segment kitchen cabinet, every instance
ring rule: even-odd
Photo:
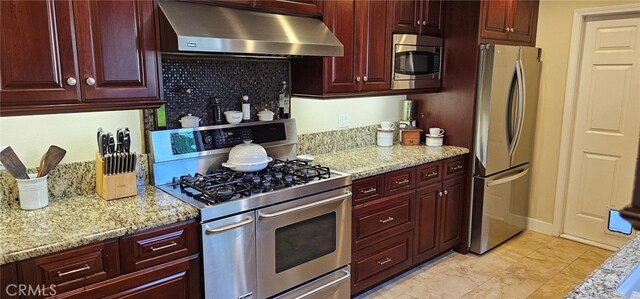
[[[0,43],[0,95],[1,100],[0,111],[1,116],[31,114],[149,108],[155,108],[163,103],[159,98],[157,69],[156,34],[154,8],[156,4],[151,1],[64,1],[42,0],[38,1],[1,1],[0,6],[0,33],[3,37]]]
[[[0,299],[15,299],[19,298],[17,291],[17,287],[18,281],[16,263],[11,263],[0,266]]]
[[[364,1],[348,0],[350,1],[324,1],[324,22],[342,43],[344,48],[344,56],[340,57],[312,58],[298,59],[291,62],[292,77],[300,78],[305,80],[293,80],[292,89],[294,93],[314,95],[337,94],[357,95],[362,92],[390,91],[391,20],[390,5],[385,1],[368,0]]]
[[[465,155],[390,172],[354,181],[352,185],[353,195],[352,222],[352,296],[384,281],[388,278],[413,266],[419,264],[453,248],[461,243],[465,221],[463,205],[466,198],[465,186],[467,170]]]
[[[442,36],[443,32],[442,23],[443,1],[439,0],[394,0],[394,7],[393,32],[394,33],[418,34],[436,36]]]
[[[200,265],[197,225],[193,219],[125,236],[115,239],[103,241],[2,266],[3,283],[12,276],[4,277],[5,273],[17,272],[10,265],[17,265],[18,271],[17,282],[31,286],[41,286],[42,294],[56,294],[56,298],[122,298],[201,298]]]
[[[481,15],[480,18],[479,37],[481,43],[494,43],[514,45],[535,46],[539,0],[500,0],[498,1],[482,1],[480,11]]]

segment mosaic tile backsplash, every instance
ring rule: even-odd
[[[241,111],[241,101],[243,95],[248,95],[251,106],[251,120],[257,120],[257,112],[266,109],[277,112],[278,102],[278,95],[282,81],[290,82],[289,75],[289,61],[272,59],[227,58],[183,57],[164,57],[162,63],[164,97],[166,101],[166,118],[167,128],[177,128],[182,127],[178,119],[190,113],[202,119],[201,124],[203,126],[214,124],[212,112],[212,98],[218,96],[222,101],[222,111],[234,110]],[[190,89],[190,93],[186,93],[186,89]]]

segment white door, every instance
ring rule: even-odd
[[[564,230],[566,234],[600,243],[618,247],[626,242],[627,236],[607,231],[608,208],[621,209],[631,203],[640,131],[640,15],[636,14],[624,17],[599,17],[587,18],[586,23],[577,94],[574,129],[570,162]]]

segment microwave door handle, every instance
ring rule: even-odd
[[[346,198],[351,197],[352,193],[350,192],[345,193],[345,194],[330,198],[304,205],[284,210],[273,213],[266,213],[258,212],[259,218],[271,218],[295,212],[312,208],[339,201],[343,200]]]
[[[295,299],[301,299],[306,298],[318,292],[337,284],[349,278],[350,278],[351,274],[348,270],[343,269],[339,271],[342,272],[343,276],[328,283],[309,291],[301,295],[294,298]]]
[[[437,47],[430,47],[418,46],[400,45],[396,45],[396,54],[402,53],[413,52],[425,52],[435,54],[440,54]]]

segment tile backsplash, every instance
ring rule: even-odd
[[[190,113],[202,119],[201,125],[214,125],[211,105],[213,97],[219,97],[222,101],[222,111],[233,110],[241,111],[241,100],[243,95],[248,95],[251,106],[251,120],[257,120],[257,112],[266,108],[277,113],[278,101],[278,95],[282,81],[290,82],[290,70],[289,61],[276,59],[263,59],[211,57],[193,57],[167,56],[162,59],[163,86],[164,98],[167,102],[165,110],[167,128],[181,128],[179,119]],[[189,89],[190,93],[185,92]]]

